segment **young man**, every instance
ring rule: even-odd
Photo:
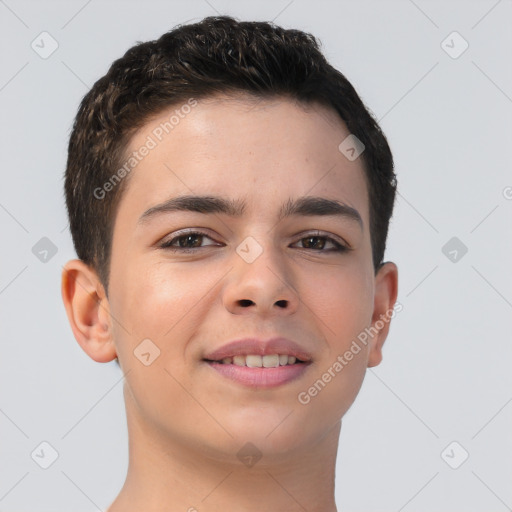
[[[213,17],[196,24],[178,27],[155,41],[138,44],[117,61],[82,100],[70,140],[65,188],[72,235],[79,259],[68,262],[62,276],[62,295],[73,333],[84,351],[95,361],[106,362],[117,358],[125,377],[124,391],[129,435],[129,466],[126,481],[109,512],[194,511],[335,511],[334,472],[342,418],[359,392],[367,367],[379,364],[397,294],[397,267],[382,260],[396,187],[392,157],[386,139],[346,78],[327,63],[311,35],[261,22],[240,22],[228,17]]]

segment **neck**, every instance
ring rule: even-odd
[[[136,414],[133,404],[126,403],[129,437],[129,463],[127,477],[122,490],[106,512],[160,512],[164,509],[169,512],[214,512],[237,509],[246,512],[279,512],[285,510],[289,512],[337,512],[334,497],[334,484],[335,466],[341,423],[339,422],[316,444],[280,459],[270,461],[264,456],[252,466],[236,462],[215,459],[184,439],[176,440],[144,423]]]

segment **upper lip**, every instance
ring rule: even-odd
[[[262,355],[260,356],[275,354],[294,356],[301,361],[307,362],[311,361],[311,354],[294,341],[281,337],[277,337],[266,340],[254,338],[246,338],[229,342],[221,347],[207,354],[204,358],[211,361],[219,361],[225,358],[240,355]]]

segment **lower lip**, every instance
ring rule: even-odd
[[[230,379],[252,388],[270,388],[285,384],[302,376],[308,367],[310,363],[301,363],[270,368],[259,367],[255,368],[244,366],[239,366],[232,364],[226,364],[214,362],[207,362],[211,367],[222,375]]]

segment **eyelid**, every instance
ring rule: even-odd
[[[337,243],[347,250],[352,250],[351,245],[342,237],[328,232],[324,232],[320,230],[307,230],[297,235],[299,242],[302,238],[313,237],[318,237],[325,238],[332,241]],[[326,250],[322,252],[327,252]]]
[[[193,248],[180,248],[182,247],[168,245],[175,241],[179,238],[183,237],[187,235],[199,235],[210,239],[211,240],[216,241],[213,237],[201,228],[188,228],[186,229],[177,231],[171,234],[169,238],[159,243],[159,247],[165,249],[169,248],[171,249],[175,248],[183,251],[190,250],[196,250],[204,247]],[[205,247],[216,245],[214,244],[209,244]]]
[[[303,247],[298,248],[309,252],[312,251],[320,253],[344,252],[353,250],[349,243],[339,236],[317,230],[307,230],[294,236],[296,240],[293,244],[296,244],[307,238],[312,237],[324,238],[327,242],[331,242],[335,247],[335,249],[311,249]],[[158,247],[162,249],[185,253],[192,253],[207,247],[218,246],[220,243],[215,243],[204,246],[187,248],[171,245],[176,240],[187,235],[198,235],[209,239],[216,242],[216,240],[201,228],[188,228],[172,233],[168,239],[158,244]]]

